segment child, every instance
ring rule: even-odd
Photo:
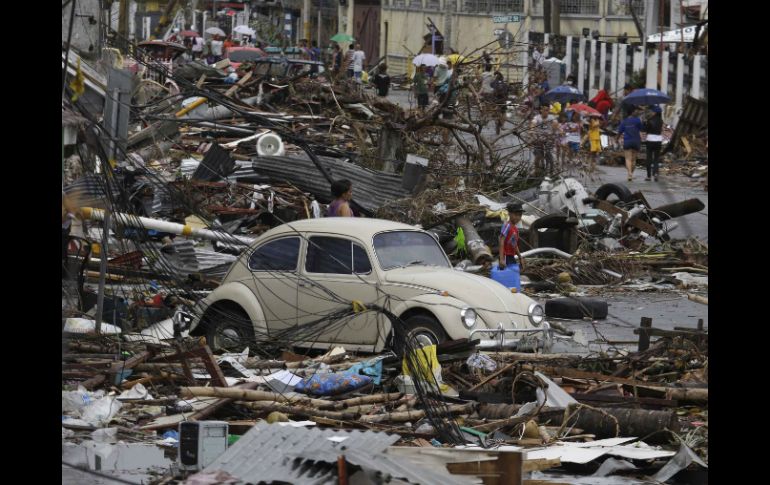
[[[597,158],[601,150],[601,133],[600,128],[601,122],[599,117],[591,116],[589,123],[589,128],[587,134],[583,139],[583,143],[587,139],[590,145],[589,148],[589,167],[588,172],[592,174],[595,170]]]
[[[509,221],[502,225],[499,241],[499,269],[505,269],[507,264],[516,264],[515,255],[519,258],[520,271],[524,272],[524,262],[518,246],[519,240],[519,233],[516,224],[522,219],[523,209],[521,203],[511,203],[507,204],[507,210],[509,214]]]

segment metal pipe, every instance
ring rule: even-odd
[[[234,235],[224,232],[219,232],[206,229],[198,229],[186,224],[181,224],[160,220],[121,213],[112,213],[111,215],[119,223],[126,226],[145,229],[149,229],[181,235],[192,238],[196,238],[248,246],[256,239],[242,236]],[[81,218],[91,220],[105,220],[105,213],[103,210],[89,207],[84,207],[79,210]],[[104,258],[106,265],[106,258]]]
[[[98,283],[97,304],[95,319],[95,333],[100,336],[105,291],[106,275],[108,256],[108,247],[110,223],[111,222],[110,211],[102,211],[103,228],[102,231],[102,241],[100,249],[100,267]]]
[[[566,259],[572,258],[572,255],[556,248],[544,247],[534,249],[521,253],[521,256],[526,257],[533,256],[537,254],[546,253],[551,253],[557,255]]]

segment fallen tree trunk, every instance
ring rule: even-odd
[[[583,429],[585,433],[594,434],[599,439],[623,436],[645,437],[645,441],[654,442],[664,441],[669,437],[664,434],[656,432],[668,429],[675,432],[679,432],[679,423],[676,414],[671,411],[655,411],[639,409],[615,408],[601,408],[600,410],[584,406],[576,405],[581,407],[565,424]],[[570,415],[575,405],[571,405],[565,412],[565,417]]]
[[[465,236],[466,246],[471,257],[475,264],[481,264],[494,261],[494,259],[489,248],[480,236],[470,220],[464,216],[456,218],[457,225],[461,227]]]

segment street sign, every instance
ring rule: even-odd
[[[521,16],[519,15],[508,15],[506,16],[493,16],[492,19],[494,23],[499,23],[520,22],[521,20]]]

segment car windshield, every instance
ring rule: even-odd
[[[384,271],[397,267],[404,267],[412,265],[421,265],[449,267],[446,256],[436,240],[427,233],[414,231],[394,231],[374,235],[374,247],[377,258]]]
[[[259,51],[253,50],[237,50],[229,53],[229,60],[233,62],[238,62],[240,63],[250,61],[254,61],[260,59],[262,56]]]

